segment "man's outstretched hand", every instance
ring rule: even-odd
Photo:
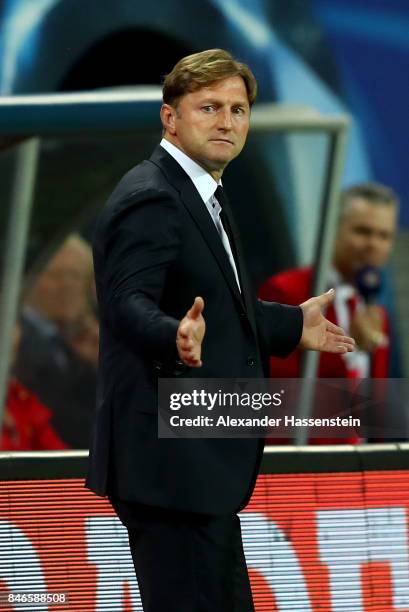
[[[324,309],[333,301],[335,294],[335,290],[331,289],[329,291],[319,296],[310,299],[300,305],[303,311],[304,319],[303,329],[300,344],[301,348],[340,354],[353,351],[355,347],[355,342],[353,338],[346,336],[344,330],[326,319],[322,313],[322,309]]]
[[[202,315],[204,307],[204,301],[202,297],[196,297],[192,306],[181,321],[178,328],[176,339],[176,343],[179,356],[182,362],[189,367],[202,367],[201,354],[201,347],[205,332],[205,321]]]

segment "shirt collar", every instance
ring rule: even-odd
[[[329,286],[335,288],[343,284],[345,284],[338,270],[332,265],[329,268],[328,272],[328,276]]]
[[[351,297],[356,295],[356,289],[353,284],[347,282],[343,278],[338,270],[334,266],[330,266],[329,273],[328,272],[329,288],[334,287],[336,290],[336,298],[343,300],[347,300]]]
[[[160,144],[179,164],[188,175],[194,184],[204,203],[207,203],[214,194],[218,185],[222,185],[220,180],[218,184],[209,173],[181,150],[164,138],[160,141]]]

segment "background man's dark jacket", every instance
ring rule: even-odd
[[[289,307],[257,301],[249,286],[241,256],[233,219],[229,216],[233,231],[242,292],[238,289],[232,268],[213,221],[193,183],[181,167],[162,147],[158,147],[152,156],[126,174],[115,189],[99,219],[94,240],[94,260],[100,315],[100,363],[98,379],[96,420],[91,447],[87,484],[95,493],[177,510],[221,514],[238,510],[246,504],[252,492],[261,458],[263,442],[257,439],[157,439],[157,377],[173,375],[177,357],[175,341],[179,323],[198,295],[203,296],[206,332],[202,350],[203,366],[199,369],[187,369],[181,376],[208,378],[261,377],[268,374],[268,354],[286,355],[298,345],[302,330],[302,310],[298,307]]]

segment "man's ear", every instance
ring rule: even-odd
[[[163,126],[166,132],[172,135],[176,135],[176,130],[175,126],[176,116],[177,113],[175,108],[168,104],[163,104],[161,108],[160,115]]]

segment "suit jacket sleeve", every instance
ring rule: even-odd
[[[160,308],[160,304],[166,280],[167,270],[177,256],[180,242],[180,210],[169,194],[153,191],[134,194],[114,207],[114,211],[105,226],[105,231],[98,238],[94,248],[98,248],[98,240],[102,240],[103,256],[103,281],[102,285],[104,312],[108,326],[132,349],[136,347],[155,360],[163,363],[177,358],[176,337],[179,321],[165,314]]]
[[[298,306],[289,306],[272,302],[266,302],[261,300],[257,300],[256,307],[256,317],[262,340],[269,355],[281,357],[286,357],[296,348],[300,341],[303,327],[303,316],[302,309]]]

